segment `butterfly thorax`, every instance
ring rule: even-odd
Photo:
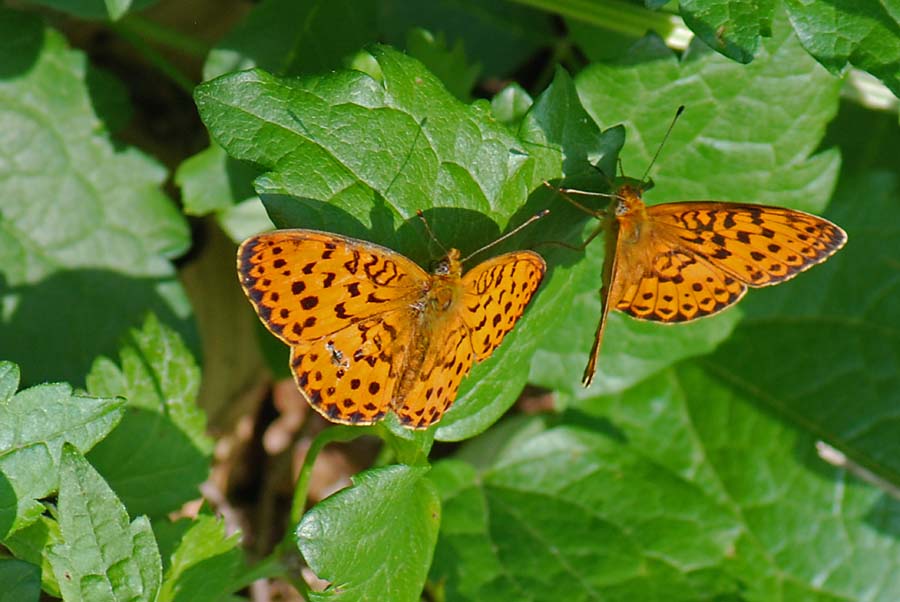
[[[622,240],[636,244],[646,232],[645,231],[649,223],[646,206],[642,200],[643,187],[631,185],[623,185],[616,191],[614,211],[619,230],[618,235]]]
[[[435,265],[428,283],[422,290],[420,298],[412,304],[413,318],[412,322],[413,330],[410,347],[394,398],[396,402],[405,399],[415,383],[415,379],[421,376],[421,371],[430,349],[437,339],[435,334],[447,331],[447,321],[456,319],[459,313],[458,304],[462,302],[463,290],[461,282],[462,268],[458,250],[452,248],[446,256]]]

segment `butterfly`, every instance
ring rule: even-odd
[[[607,212],[592,210],[565,196],[570,202],[605,222],[586,240],[585,245],[602,231],[606,231],[606,250],[601,287],[602,311],[590,356],[581,381],[586,388],[591,384],[596,368],[609,310],[614,308],[638,319],[666,323],[686,322],[718,313],[740,300],[750,287],[762,287],[778,284],[827,259],[845,244],[848,236],[841,228],[825,219],[798,210],[762,205],[707,201],[675,202],[646,206],[641,197],[648,184],[624,177]]]
[[[374,243],[316,230],[289,229],[260,234],[243,241],[237,252],[237,269],[241,286],[267,329],[291,347],[290,367],[304,399],[327,420],[343,424],[366,425],[379,421],[391,410],[407,428],[424,429],[438,421],[455,399],[461,382],[475,363],[488,358],[519,319],[540,284],[547,267],[540,255],[531,251],[510,252],[485,261],[463,274],[459,251],[451,248],[430,274],[407,257]]]

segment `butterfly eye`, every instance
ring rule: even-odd
[[[438,262],[434,268],[433,273],[436,275],[445,276],[450,273],[450,265],[448,260],[442,260]]]
[[[628,211],[628,207],[624,200],[620,199],[616,203],[615,215],[620,216],[625,215]]]

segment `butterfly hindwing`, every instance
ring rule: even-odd
[[[347,424],[371,424],[381,419],[389,409],[401,376],[400,369],[408,355],[412,337],[409,316],[402,315],[402,309],[365,319],[322,338],[293,345],[291,351],[291,367],[296,383],[307,402],[317,411],[331,421]]]
[[[734,304],[745,294],[747,287],[737,279],[717,268],[695,253],[683,250],[673,250],[657,254],[652,263],[651,269],[641,272],[633,266],[626,266],[622,268],[641,275],[636,278],[630,279],[620,287],[621,294],[614,301],[615,308],[639,319],[671,323],[688,321],[714,314]],[[627,264],[630,257],[623,254],[623,262]]]

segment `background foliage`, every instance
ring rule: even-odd
[[[0,361],[0,600],[237,600],[551,600],[892,601],[900,598],[900,301],[900,158],[895,95],[900,93],[900,15],[885,4],[731,0],[659,2],[329,0],[202,1],[46,0],[0,5]],[[421,208],[441,242],[470,252],[546,207],[552,214],[496,250],[537,246],[551,269],[529,312],[491,359],[475,368],[445,420],[424,434],[405,431],[389,420],[373,428],[328,427],[306,412],[287,375],[286,350],[263,331],[234,281],[234,245],[249,235],[275,226],[316,228],[377,241],[426,264],[438,254],[414,215]],[[848,231],[849,245],[827,263],[778,288],[752,291],[739,306],[711,319],[673,327],[642,323],[613,312],[594,387],[578,384],[597,319],[603,244],[595,243],[581,253],[537,243],[581,240],[596,224],[541,184],[545,179],[600,191],[619,160],[629,175],[642,175],[679,104],[687,107],[651,172],[650,202],[710,198],[784,205],[824,215]]]

